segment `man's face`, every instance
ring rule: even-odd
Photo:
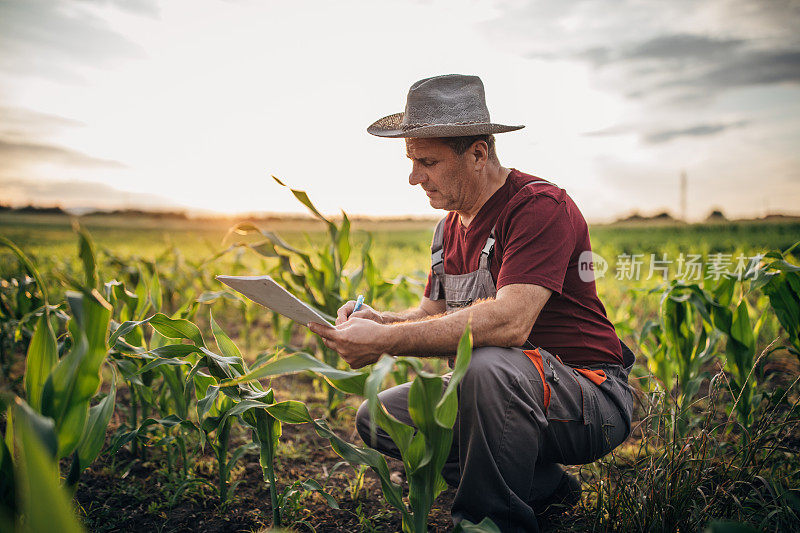
[[[470,154],[469,150],[459,157],[452,149],[437,139],[421,138],[406,138],[407,156],[412,162],[412,170],[409,176],[409,184],[414,185],[419,185],[426,191],[431,207],[452,211],[458,211],[467,206],[467,201],[475,185],[473,175],[468,165]]]

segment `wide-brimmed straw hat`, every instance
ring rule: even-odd
[[[423,79],[413,84],[409,90],[406,103],[405,111],[384,117],[373,123],[367,130],[371,134],[382,137],[399,138],[418,137],[423,138],[465,136],[500,133],[522,129],[523,125],[510,126],[492,123],[486,106],[484,87],[480,78],[476,76],[449,74]]]

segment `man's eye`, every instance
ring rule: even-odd
[[[422,161],[423,166],[428,167],[430,167],[436,164],[436,161]]]

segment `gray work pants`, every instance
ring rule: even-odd
[[[566,473],[560,464],[586,464],[601,457],[623,442],[629,436],[633,401],[627,380],[633,357],[624,345],[631,363],[624,368],[619,365],[592,365],[592,369],[604,371],[606,379],[599,385],[541,348],[535,354],[541,357],[541,372],[531,356],[517,348],[484,347],[475,349],[465,376],[458,388],[459,403],[452,448],[442,474],[449,485],[458,488],[450,514],[455,524],[466,518],[475,524],[488,515],[504,532],[537,532],[539,528],[531,504],[549,498]],[[401,422],[412,425],[407,400],[410,382],[384,390],[378,396],[388,411]],[[370,418],[366,402],[358,409],[355,426],[365,443],[370,444]],[[375,448],[387,455],[401,460],[398,448],[384,431],[378,428]],[[549,388],[549,404],[545,407],[545,393]],[[445,385],[451,374],[445,374]]]

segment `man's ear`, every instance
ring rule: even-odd
[[[485,166],[488,161],[488,144],[484,141],[478,140],[470,147],[470,151],[471,157],[476,166],[476,170],[480,170]]]

